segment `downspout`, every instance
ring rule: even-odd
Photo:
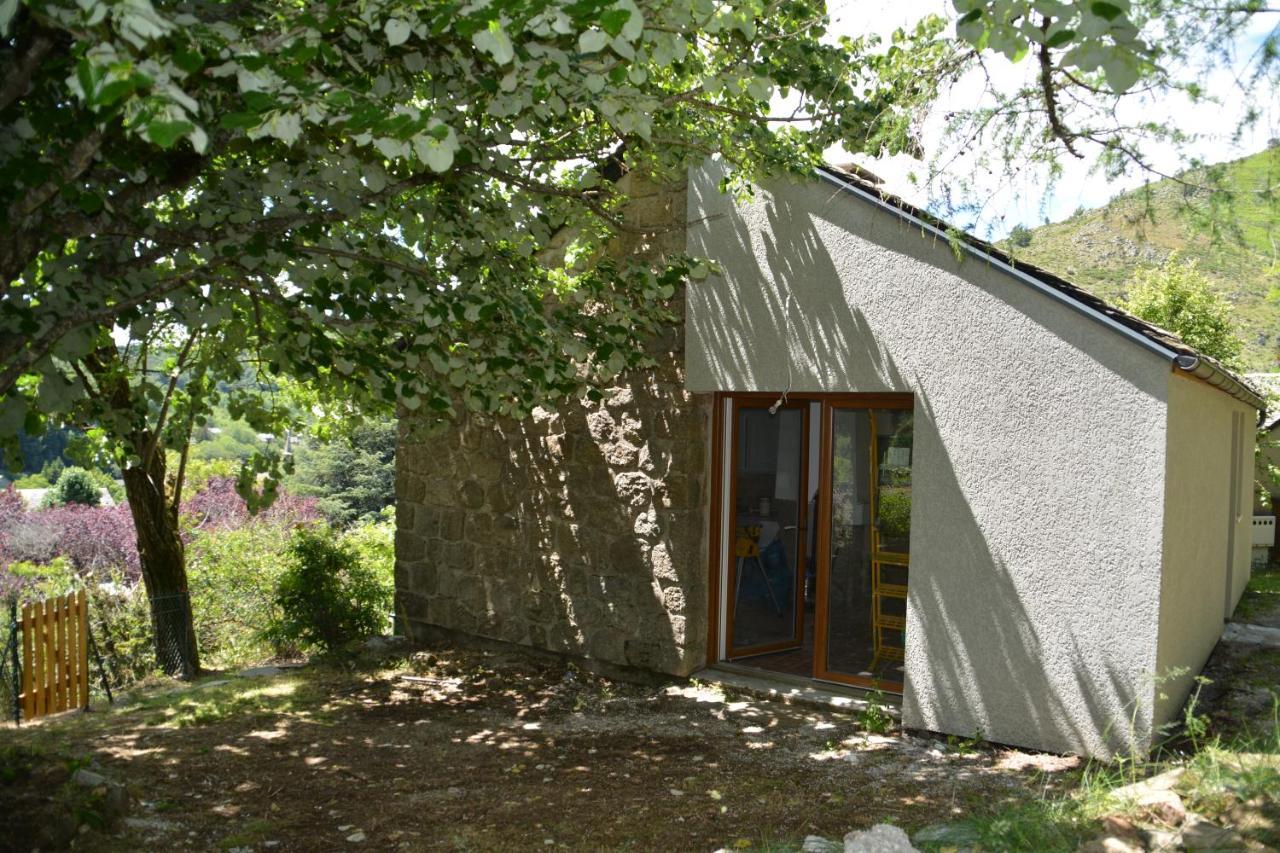
[[[1212,361],[1196,355],[1183,354],[1175,357],[1174,362],[1176,367],[1241,400],[1250,403],[1258,410],[1258,425],[1262,424],[1266,417],[1266,402],[1248,386],[1240,382]]]

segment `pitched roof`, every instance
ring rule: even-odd
[[[1265,400],[1255,388],[1215,359],[1189,346],[1175,334],[1117,308],[1094,294],[1051,272],[1018,259],[994,245],[957,229],[935,216],[879,188],[880,179],[861,167],[851,164],[847,166],[823,166],[818,171],[820,176],[840,187],[960,244],[970,252],[984,257],[1018,277],[1060,297],[1064,302],[1123,335],[1170,359],[1176,368],[1205,380],[1215,387],[1265,413]]]

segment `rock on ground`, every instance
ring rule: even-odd
[[[906,832],[899,827],[889,824],[879,824],[868,830],[851,832],[844,837],[844,853],[918,853],[917,849],[913,846]]]

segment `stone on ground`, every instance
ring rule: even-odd
[[[965,847],[977,844],[980,840],[980,834],[971,824],[964,822],[953,822],[955,823],[935,824],[918,831],[912,838],[912,842],[916,844],[934,844],[946,847]]]
[[[1195,814],[1189,816],[1181,835],[1182,846],[1188,851],[1231,850],[1243,850],[1246,846],[1241,836],[1232,829],[1221,827]]]
[[[805,838],[801,848],[801,853],[843,853],[845,847],[842,843],[834,841],[819,836],[811,835]]]
[[[851,832],[844,837],[844,853],[918,853],[904,830],[891,824],[879,824],[868,830]]]
[[[1143,853],[1143,846],[1114,836],[1102,836],[1082,844],[1078,849],[1077,853]]]

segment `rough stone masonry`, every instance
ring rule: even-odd
[[[682,321],[652,345],[657,368],[626,375],[597,402],[565,404],[556,413],[541,409],[524,422],[467,416],[435,437],[415,438],[403,420],[397,455],[396,611],[402,629],[412,641],[427,641],[442,632],[461,632],[595,659],[607,663],[685,675],[705,662],[707,623],[707,556],[710,397],[684,391]],[[627,176],[627,223],[641,230],[624,236],[614,250],[653,258],[685,250],[685,187],[665,188]]]

